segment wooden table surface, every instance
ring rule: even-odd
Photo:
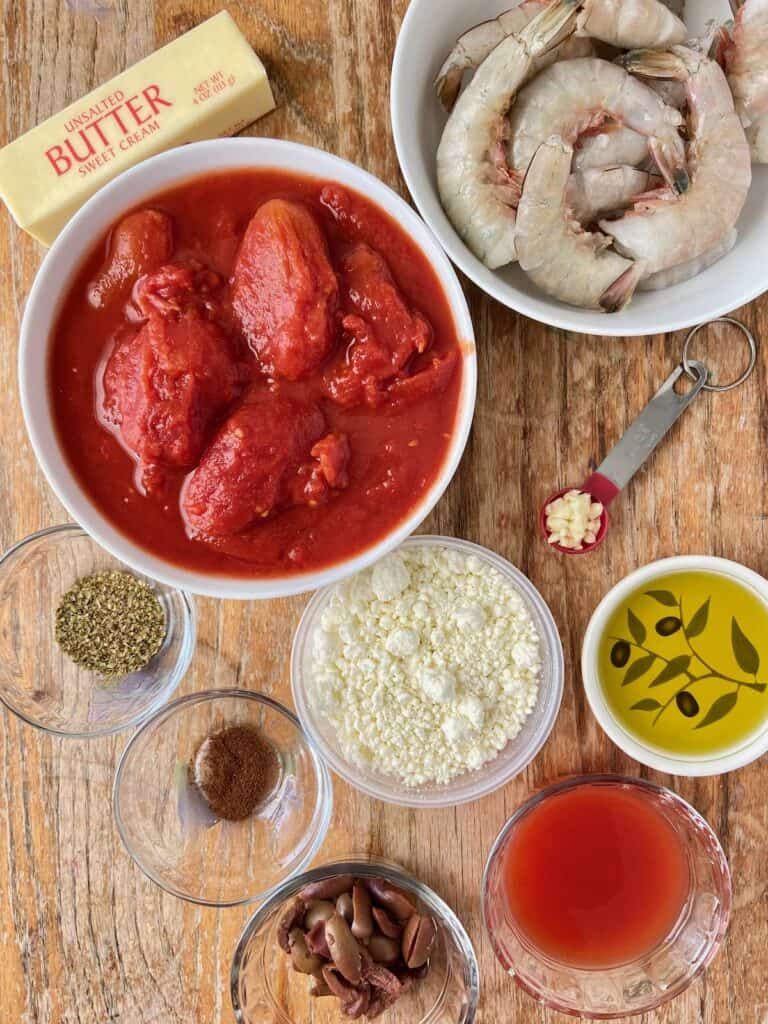
[[[757,371],[742,390],[697,400],[652,462],[616,508],[611,536],[597,555],[565,561],[549,552],[536,534],[536,508],[549,486],[580,481],[677,362],[683,338],[677,335],[622,341],[567,335],[516,316],[466,284],[478,337],[479,391],[473,436],[457,476],[425,528],[486,544],[511,560],[541,589],[561,629],[567,660],[566,694],[553,736],[528,770],[500,793],[456,810],[420,813],[372,802],[335,779],[335,812],[321,858],[362,850],[396,859],[434,887],[458,911],[477,947],[483,977],[479,1024],[565,1022],[521,994],[497,965],[481,926],[478,895],[483,862],[497,830],[532,789],[567,772],[612,769],[670,784],[706,816],[722,838],[734,875],[735,907],[727,944],[705,976],[665,1010],[642,1019],[655,1024],[767,1024],[768,761],[714,780],[673,780],[644,771],[608,741],[587,709],[578,668],[580,642],[589,615],[602,595],[627,572],[660,556],[701,552],[727,556],[768,574],[768,462],[765,458],[767,348],[762,349]],[[231,956],[248,911],[200,909],[165,895],[142,875],[121,847],[109,810],[111,780],[125,737],[88,742],[60,741],[43,736],[4,711],[0,716],[0,1021],[4,1024],[216,1024],[232,1020],[228,986]],[[313,144],[357,162],[405,195],[389,127],[387,82],[396,36],[408,0],[233,0],[227,6],[268,66],[280,108],[250,131]],[[2,0],[0,144],[10,140],[219,9],[220,3],[185,0],[101,0],[110,9],[98,19],[72,10],[89,4],[48,0]],[[44,251],[4,215],[0,216],[0,372],[7,388],[0,409],[0,546],[67,517],[47,486],[26,440],[16,389],[17,341],[21,309]],[[305,599],[260,603],[198,601],[199,645],[181,693],[238,683],[289,702],[288,647]],[[737,313],[759,333],[768,325],[768,300]],[[742,354],[729,335],[715,352],[725,368]]]

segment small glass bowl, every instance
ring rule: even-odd
[[[121,839],[140,869],[155,883],[173,895],[203,905],[221,907],[240,905],[264,899],[276,886],[305,868],[316,854],[326,835],[332,811],[332,789],[329,773],[306,738],[296,717],[279,703],[262,694],[238,689],[224,689],[186,696],[167,705],[146,722],[131,739],[121,756],[115,779],[113,797],[114,814]],[[245,724],[256,726],[273,746],[281,763],[280,781],[262,805],[246,820],[233,822],[215,819],[189,778],[188,768],[202,740],[220,728]]]
[[[307,1024],[337,1024],[342,1018],[338,1000],[334,998],[313,1000],[309,995],[308,976],[293,971],[289,956],[278,946],[277,929],[283,913],[299,891],[309,883],[340,874],[348,874],[358,878],[379,877],[408,892],[425,913],[433,917],[438,925],[438,938],[431,956],[429,974],[376,1020],[383,1024],[473,1024],[477,1012],[479,989],[479,971],[473,946],[460,920],[435,892],[404,870],[388,861],[368,857],[330,862],[282,884],[246,923],[235,953],[231,973],[231,994],[236,1024]]]
[[[705,819],[676,793],[646,781],[614,775],[596,774],[567,778],[536,793],[517,809],[497,837],[486,864],[482,886],[483,919],[497,958],[509,975],[532,997],[552,1010],[589,1019],[608,1020],[650,1012],[682,993],[715,957],[724,939],[730,918],[732,895],[729,867],[718,839]],[[504,909],[504,865],[506,849],[517,824],[532,809],[567,790],[586,785],[619,787],[636,790],[667,818],[683,842],[688,858],[690,883],[687,901],[671,933],[645,956],[623,965],[597,970],[577,968],[552,959],[533,946],[517,928]]]
[[[80,738],[108,735],[138,725],[170,697],[187,671],[195,646],[195,616],[193,603],[186,594],[136,573],[101,548],[76,524],[64,524],[32,534],[9,549],[0,561],[0,701],[28,724],[57,735]],[[55,639],[55,618],[59,600],[80,577],[108,570],[126,570],[151,586],[164,608],[167,630],[162,648],[144,669],[121,678],[107,680],[78,666],[63,653]]]
[[[294,702],[302,724],[331,768],[349,784],[371,797],[397,805],[424,808],[454,806],[479,799],[504,786],[530,763],[544,744],[554,725],[562,699],[564,671],[562,646],[554,619],[542,597],[529,580],[509,562],[490,550],[470,542],[449,537],[420,535],[407,539],[400,548],[429,546],[442,547],[476,556],[500,572],[518,592],[533,620],[541,639],[542,668],[537,701],[518,734],[494,759],[476,770],[460,775],[446,784],[431,784],[415,787],[407,786],[397,778],[354,763],[347,758],[338,741],[333,728],[311,699],[312,675],[312,641],[314,629],[336,587],[327,587],[313,595],[304,611],[294,638],[291,660],[291,680]]]

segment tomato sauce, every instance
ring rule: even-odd
[[[221,329],[237,351],[261,402],[274,392],[292,408],[308,403],[321,409],[329,435],[344,438],[350,455],[341,487],[319,502],[285,505],[244,530],[228,536],[202,537],[191,532],[182,510],[184,487],[192,467],[165,466],[159,489],[145,490],[137,472],[137,457],[103,418],[105,368],[121,337],[140,330],[142,315],[131,302],[138,292],[134,282],[122,301],[106,302],[112,269],[104,270],[111,237],[100,240],[85,261],[65,299],[50,343],[49,374],[54,417],[62,448],[81,486],[102,514],[134,542],[162,558],[196,572],[247,576],[269,576],[311,571],[344,560],[377,542],[411,512],[439,474],[455,429],[461,382],[461,349],[447,299],[427,259],[392,218],[360,194],[318,180],[275,170],[246,169],[193,179],[142,204],[168,216],[172,223],[172,261],[193,261],[223,278],[212,330]],[[404,401],[346,404],[329,391],[328,368],[344,369],[346,336],[341,330],[323,367],[303,378],[271,380],[242,335],[231,301],[232,277],[243,236],[256,210],[272,198],[301,203],[311,211],[326,240],[330,261],[336,272],[349,247],[363,241],[383,257],[406,304],[431,327],[430,350],[416,349],[391,393],[423,381]],[[205,431],[208,444],[238,407],[239,399],[225,406],[210,399],[213,419]],[[198,357],[210,342],[197,327],[190,345]],[[171,355],[179,330],[158,332]],[[426,371],[438,362],[451,369],[438,381]],[[361,312],[341,296],[339,314]],[[124,363],[139,363],[143,356],[127,347]],[[154,250],[164,250],[169,243],[159,235]],[[329,186],[344,209],[327,199]],[[205,306],[207,291],[198,301]]]
[[[685,848],[672,823],[642,794],[613,786],[583,785],[552,796],[525,814],[511,832],[504,860],[505,893],[512,922],[533,946],[556,961],[578,968],[601,969],[628,963],[650,952],[670,934],[684,907],[689,889],[689,868]]]

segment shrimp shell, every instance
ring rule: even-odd
[[[665,289],[692,279],[725,256],[734,248],[738,235],[736,228],[732,228],[718,245],[695,258],[665,270],[650,275],[640,282],[638,291],[653,291]]]
[[[575,218],[582,224],[590,224],[602,215],[627,208],[636,196],[658,186],[662,179],[633,167],[621,165],[607,168],[595,168],[573,173],[569,179],[566,192],[567,205]]]
[[[739,112],[745,125],[752,124],[768,112],[768,0],[747,0],[739,9],[730,36],[730,41],[725,45],[723,54],[727,76]]]
[[[618,165],[639,166],[649,159],[648,138],[620,124],[608,123],[598,132],[581,135],[575,144],[573,170],[582,171]]]
[[[547,7],[545,0],[521,0],[518,5],[491,20],[480,23],[461,35],[436,76],[434,85],[440,102],[446,111],[451,112],[460,91],[464,71],[474,71],[498,44],[511,34],[518,34],[532,19]],[[556,60],[594,54],[594,49],[591,40],[572,36],[551,50],[534,59],[530,71],[534,73]]]
[[[597,39],[621,49],[640,48],[664,48],[684,42],[687,36],[686,26],[671,10],[658,0],[585,0],[577,22],[577,33]]]
[[[555,133],[571,144],[586,130],[609,118],[649,138],[650,150],[662,174],[670,185],[682,190],[687,184],[685,148],[677,128],[684,122],[681,113],[665,105],[657,95],[621,67],[597,58],[583,58],[559,62],[541,72],[518,96],[510,116],[509,165],[519,173],[524,173],[538,148],[547,137]]]
[[[675,47],[669,52],[638,51],[625,55],[623,63],[638,74],[677,78],[687,83],[690,143],[687,147],[692,180],[683,195],[676,198],[670,190],[662,190],[639,199],[631,210],[618,220],[600,222],[601,229],[613,238],[618,251],[627,256],[645,262],[648,275],[697,258],[722,243],[734,226],[744,206],[751,181],[751,168],[749,148],[724,73],[716,62],[685,47]]]
[[[514,229],[516,204],[519,197],[519,183],[509,173],[502,144],[507,123],[506,115],[518,89],[530,72],[533,59],[557,44],[573,24],[581,0],[554,0],[517,35],[509,35],[489,54],[459,98],[443,131],[437,153],[437,182],[442,204],[455,229],[475,255],[492,269],[508,264],[515,259]]]
[[[581,307],[616,311],[628,303],[642,273],[642,268],[612,251],[604,234],[586,232],[570,216],[566,199],[573,149],[559,137],[553,135],[539,147],[528,170],[518,211],[516,233],[518,256],[522,268],[543,291],[561,301]]]

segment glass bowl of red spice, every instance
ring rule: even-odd
[[[0,700],[27,724],[56,735],[82,739],[107,735],[137,726],[172,696],[188,669],[195,643],[195,609],[189,595],[135,573],[93,541],[78,525],[70,523],[41,530],[16,543],[0,559]]]
[[[540,790],[517,809],[499,835],[488,858],[483,881],[483,918],[495,953],[502,966],[530,996],[551,1009],[582,1018],[607,1020],[651,1012],[683,992],[714,958],[722,944],[730,917],[732,897],[729,867],[717,837],[703,817],[677,794],[644,780],[596,773],[568,778]]]
[[[224,689],[195,694],[175,700],[156,713],[134,735],[121,756],[114,783],[113,804],[117,827],[124,845],[140,869],[161,888],[178,897],[202,905],[222,907],[241,905],[264,899],[279,884],[305,868],[317,852],[327,832],[332,808],[331,777],[293,714],[267,695],[239,689]]]

